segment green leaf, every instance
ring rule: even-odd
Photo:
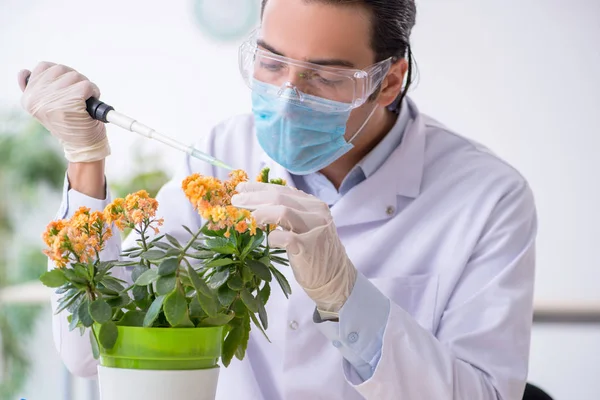
[[[223,258],[219,259],[213,260],[206,264],[206,266],[210,268],[224,266],[234,263],[234,261],[232,259],[228,258]]]
[[[287,250],[283,249],[271,249],[269,253],[270,255],[283,254],[287,253]]]
[[[74,314],[69,315],[70,319],[69,324],[69,331],[71,331],[75,329],[78,325],[79,321],[80,323],[78,313],[74,313]]]
[[[245,356],[246,351],[249,339],[250,327],[250,321],[247,314],[246,314],[243,319],[242,329],[243,329],[242,333],[242,337],[239,344],[238,348],[236,350],[235,355],[239,360],[243,360]]]
[[[224,366],[228,367],[240,343],[243,338],[243,327],[234,327],[228,334],[223,344],[223,348],[222,361]]]
[[[228,239],[220,237],[212,238],[206,240],[207,247],[215,252],[223,254],[235,254],[237,250],[231,243]]]
[[[158,272],[154,269],[150,269],[145,272],[135,281],[135,285],[140,286],[146,286],[156,281],[159,277]]]
[[[174,237],[171,235],[167,234],[165,235],[168,241],[174,246],[180,249],[182,248],[182,247],[178,240]]]
[[[139,301],[147,297],[149,293],[148,290],[147,286],[134,286],[132,290],[132,294],[135,301]]]
[[[68,306],[66,307],[67,311],[71,313],[75,313],[78,312],[79,307],[83,301],[87,299],[85,293],[86,292],[82,292],[80,296],[77,296],[77,297],[74,302],[73,302]]]
[[[251,282],[254,277],[254,275],[250,268],[246,265],[245,264],[241,266],[241,273],[244,284],[245,283]]]
[[[256,303],[258,307],[258,312],[260,320],[264,329],[267,330],[268,328],[268,320],[267,313],[265,307],[265,305],[262,300],[259,291],[259,295],[256,298]]]
[[[194,323],[191,320],[188,314],[188,312],[186,308],[183,319],[180,322],[176,327],[180,328],[184,328],[195,327]]]
[[[162,276],[157,280],[156,287],[156,293],[159,295],[165,295],[171,293],[175,288],[177,279],[174,273],[169,276]]]
[[[203,294],[206,296],[210,297],[214,296],[214,294],[207,285],[204,281],[192,267],[188,265],[187,270],[191,281],[193,286],[198,292]]]
[[[217,289],[226,283],[230,275],[230,272],[228,268],[226,268],[221,271],[215,273],[210,279],[208,286],[213,289]]]
[[[256,317],[253,313],[249,313],[249,315],[253,322],[256,327],[259,328],[265,337],[269,342],[271,342],[266,332],[263,328],[259,322],[256,318]]]
[[[122,326],[128,326],[141,327],[143,326],[146,313],[142,311],[136,310],[131,311],[127,311],[121,319],[117,323],[117,325]]]
[[[162,276],[166,276],[172,274],[178,269],[179,265],[179,260],[176,258],[168,258],[164,260],[163,260],[159,266],[158,269],[158,275]]]
[[[115,298],[110,299],[106,299],[106,301],[111,308],[122,308],[127,306],[131,303],[131,299],[128,295],[127,293],[122,293],[121,295]]]
[[[167,257],[179,257],[181,253],[182,249],[172,248],[168,250],[165,255]]]
[[[207,315],[200,304],[198,299],[198,295],[193,297],[190,301],[189,306],[189,311],[190,317],[195,318],[201,318],[206,316]]]
[[[237,290],[237,291],[241,290],[244,286],[244,283],[240,276],[236,274],[231,276],[230,277],[227,282],[227,286],[233,290]]]
[[[161,242],[157,242],[152,245],[158,248],[166,251],[172,249],[173,247],[173,246],[167,243]]]
[[[72,264],[72,268],[75,273],[80,277],[85,280],[88,281],[92,279],[88,270],[88,264],[84,265],[83,264],[75,263],[76,264]]]
[[[243,250],[242,254],[242,258],[243,258],[261,245],[264,239],[264,234],[262,230],[257,230],[256,234],[252,236],[249,242],[245,247]]]
[[[58,314],[64,310],[67,309],[71,308],[77,301],[82,299],[82,296],[83,292],[77,291],[75,291],[75,295],[74,295],[70,297],[63,297],[59,300],[57,305],[58,305],[55,315]]]
[[[130,247],[124,250],[122,250],[121,254],[124,254],[133,252],[138,250],[141,248],[138,246],[132,246],[134,247]]]
[[[100,273],[104,273],[111,269],[114,265],[117,260],[110,260],[108,261],[100,261],[98,264],[98,270]]]
[[[162,260],[166,256],[165,252],[164,252],[160,250],[150,250],[145,252],[140,256],[144,259],[151,261],[157,261]]]
[[[272,267],[271,270],[272,272],[279,284],[287,299],[291,292],[292,294],[291,288],[286,278],[276,268]]]
[[[105,287],[118,293],[121,293],[125,289],[123,285],[122,284],[123,281],[121,281],[111,276],[106,276],[101,282]]]
[[[72,289],[73,289],[71,285],[69,284],[65,285],[64,285],[56,289],[55,292],[57,294],[63,294]]]
[[[193,285],[190,279],[187,274],[181,273],[179,275],[180,282],[186,287],[192,287],[193,289]]]
[[[247,260],[246,262],[248,266],[256,276],[262,280],[269,282],[273,279],[270,272],[268,266],[264,264],[261,262],[253,260]]]
[[[118,329],[116,325],[113,321],[109,321],[101,325],[98,338],[100,343],[102,347],[109,350],[113,348],[116,343],[118,335]]]
[[[228,324],[229,322],[230,321],[234,318],[235,314],[233,311],[229,311],[229,313],[227,314],[218,314],[213,317],[209,317],[205,318],[199,326],[220,326]]]
[[[231,290],[228,286],[224,285],[218,289],[218,299],[221,305],[228,307],[232,303],[235,298],[238,292]]]
[[[269,282],[265,282],[263,288],[259,290],[258,296],[257,296],[263,304],[264,305],[266,305],[270,296],[271,290]]]
[[[289,266],[289,260],[280,257],[274,256],[270,256],[270,260],[275,263],[282,265]]]
[[[200,251],[192,253],[186,255],[188,256],[195,259],[202,259],[200,260],[212,258],[214,256],[215,252],[208,250],[200,250]]]
[[[89,327],[93,325],[94,321],[90,313],[89,308],[89,301],[87,298],[83,300],[79,306],[77,311],[78,315],[80,321],[84,327]]]
[[[82,277],[78,274],[71,268],[66,267],[60,269],[64,274],[67,279],[72,282],[81,283],[85,284],[86,282],[87,284],[87,279],[84,277]]]
[[[245,288],[243,288],[240,292],[240,296],[242,300],[246,306],[250,311],[254,313],[258,312],[258,307],[257,302],[253,295]]]
[[[219,306],[214,296],[206,296],[199,292],[197,292],[196,296],[198,301],[200,305],[204,311],[209,317],[214,317],[218,312]]]
[[[145,272],[149,270],[150,269],[146,266],[141,264],[135,267],[132,272],[132,281],[134,282]]]
[[[170,325],[174,327],[178,325],[183,319],[186,313],[187,307],[187,301],[184,295],[180,290],[177,290],[167,295],[165,299],[163,308],[165,316]]]
[[[94,333],[93,329],[89,329],[89,337],[92,350],[92,352],[94,359],[99,359],[100,353],[98,343]]]
[[[48,271],[41,275],[40,280],[45,286],[52,288],[57,288],[68,282],[66,278],[62,268],[56,268]]]
[[[194,234],[190,229],[190,228],[184,225],[181,226],[184,228],[189,234],[190,232],[190,235],[194,236]]]
[[[158,236],[153,239],[153,240],[149,243],[156,244],[156,242],[158,242],[166,235],[162,234]]]
[[[119,295],[119,293],[113,290],[107,288],[102,284],[98,284],[96,288],[97,290],[98,291],[105,296],[110,297],[114,297]]]
[[[112,309],[107,302],[102,299],[97,299],[89,304],[89,313],[92,319],[99,324],[103,324],[111,319],[112,315]]]
[[[143,323],[144,327],[151,327],[158,316],[160,312],[163,305],[165,299],[165,295],[158,297],[153,301],[148,310],[144,319]]]

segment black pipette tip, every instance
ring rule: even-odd
[[[107,116],[108,112],[114,110],[113,107],[99,100],[94,97],[92,97],[86,100],[86,109],[91,118],[101,121],[101,122],[108,123]],[[27,85],[29,80],[29,76],[27,76],[25,84]]]

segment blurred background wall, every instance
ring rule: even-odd
[[[537,304],[600,303],[600,256],[597,251],[600,234],[599,148],[600,144],[600,0],[508,0],[500,2],[473,0],[419,0],[417,25],[413,34],[413,49],[420,73],[419,80],[410,95],[424,111],[464,135],[483,143],[518,168],[529,181],[536,196],[540,222],[536,292]],[[20,68],[32,68],[42,59],[73,66],[98,84],[103,100],[139,120],[190,143],[227,116],[250,111],[250,96],[237,70],[237,47],[258,17],[259,0],[217,0],[127,1],[105,0],[102,4],[70,0],[0,0],[0,116],[20,111],[16,74]],[[600,356],[600,325],[535,324],[529,378],[559,399],[595,400],[600,398],[596,361]],[[24,345],[32,362],[25,385],[14,398],[41,399],[68,399],[64,382],[74,386],[74,399],[85,399],[92,390],[84,380],[68,380],[51,344],[49,309],[47,305],[33,320],[36,328]],[[107,177],[112,184],[131,188],[131,179],[149,171],[172,173],[178,153],[130,133],[108,126],[113,153],[107,163]],[[49,194],[30,211],[19,215],[30,215],[13,236],[35,241],[60,204],[55,189],[45,189]],[[21,257],[13,257],[11,268],[20,268]],[[11,194],[5,190],[0,196],[10,206]],[[211,20],[219,30],[209,27]],[[9,123],[6,116],[0,125]]]

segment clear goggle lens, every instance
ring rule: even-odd
[[[254,36],[240,47],[239,56],[240,71],[247,85],[253,90],[289,101],[297,102],[304,106],[319,109],[329,108],[333,111],[346,111],[361,106],[378,87],[389,70],[392,60],[391,58],[373,65],[364,70],[345,68],[335,68],[291,59],[271,53],[258,47]]]

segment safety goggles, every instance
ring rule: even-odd
[[[358,69],[330,67],[292,59],[275,54],[259,47],[257,43],[258,31],[255,31],[246,42],[241,45],[239,51],[239,66],[243,79],[250,89],[261,94],[297,103],[301,105],[319,110],[334,111],[348,111],[364,104],[370,96],[377,90],[390,68],[394,58],[390,58],[372,65],[363,70]]]

